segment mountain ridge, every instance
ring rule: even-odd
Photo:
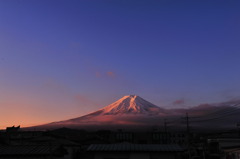
[[[172,127],[186,127],[181,122],[182,117],[186,116],[186,112],[188,112],[191,120],[191,125],[197,128],[209,126],[214,125],[214,126],[223,127],[235,126],[237,121],[240,121],[239,117],[236,113],[240,113],[240,109],[238,107],[240,101],[228,102],[224,102],[219,104],[213,105],[209,104],[196,106],[191,108],[167,109],[159,107],[153,104],[138,96],[134,95],[129,95],[121,98],[113,103],[93,112],[79,117],[61,121],[53,122],[48,124],[35,126],[41,128],[49,128],[47,129],[63,127],[76,128],[97,128],[101,129],[105,126],[106,128],[110,129],[110,127],[118,128],[124,126],[124,127],[128,126],[131,128],[134,126],[145,127],[149,127],[153,126],[162,127],[163,123],[165,119],[171,120]],[[227,117],[221,122],[216,121],[220,116]],[[235,114],[231,115],[231,113],[235,113]]]

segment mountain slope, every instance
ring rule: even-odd
[[[56,122],[54,123],[61,124],[84,124],[88,123],[88,124],[92,123],[96,124],[100,122],[102,122],[99,124],[111,124],[109,123],[115,124],[121,122],[119,121],[124,119],[125,122],[122,123],[127,123],[126,119],[132,118],[132,119],[136,120],[140,117],[144,117],[163,115],[165,111],[165,109],[159,107],[149,102],[138,96],[134,95],[129,95],[123,97],[115,102],[99,110],[81,117],[76,118],[64,121]],[[130,121],[127,122],[130,123]]]
[[[117,128],[129,126],[131,128],[138,126],[143,128],[144,127],[151,127],[153,126],[162,127],[165,118],[172,123],[168,125],[171,127],[180,128],[185,128],[182,117],[186,116],[186,112],[188,112],[190,119],[189,118],[192,127],[199,128],[209,127],[213,128],[220,127],[218,128],[229,127],[235,127],[237,122],[240,122],[239,113],[240,115],[240,108],[239,110],[240,101],[227,102],[215,104],[207,104],[194,107],[186,109],[182,108],[176,109],[167,109],[161,108],[149,102],[138,96],[134,95],[129,95],[123,97],[115,102],[92,113],[79,117],[67,120],[55,122],[43,125],[37,126],[38,128],[49,129],[62,127],[75,128],[92,128],[99,129],[103,128],[110,129],[110,127]]]
[[[92,113],[79,117],[67,120],[55,122],[39,126],[42,127],[55,127],[53,128],[60,127],[79,127],[86,126],[107,125],[146,125],[149,121],[154,122],[155,119],[160,116],[165,116],[166,114],[166,110],[155,105],[149,102],[138,96],[134,95],[129,95],[123,97],[115,102]]]

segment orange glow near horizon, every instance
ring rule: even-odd
[[[56,121],[65,120],[76,117],[86,114],[89,111],[81,109],[81,105],[74,97],[70,100],[66,102],[61,102],[63,101],[54,98],[50,100],[40,98],[36,98],[30,97],[28,94],[12,92],[10,93],[1,94],[2,99],[0,102],[1,107],[2,105],[0,120],[1,121],[0,125],[0,129],[5,129],[6,127],[10,127],[14,125],[16,126],[20,125],[22,127],[27,127],[31,126],[40,125]]]

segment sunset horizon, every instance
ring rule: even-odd
[[[240,81],[239,65],[240,53],[240,0],[88,0],[0,0],[0,158],[9,159],[141,159],[239,159],[240,155]]]
[[[216,125],[221,124],[221,120],[219,123],[218,120],[212,124],[210,120],[220,119],[224,119],[228,124],[228,128],[234,128],[238,121],[235,116],[240,112],[239,108],[240,104],[240,99],[221,102],[219,103],[206,103],[195,106],[189,107],[185,107],[169,108],[162,106],[158,106],[137,95],[126,95],[120,98],[114,102],[105,106],[82,115],[69,117],[68,119],[61,119],[52,121],[48,121],[44,123],[39,123],[31,124],[27,125],[15,124],[11,126],[7,126],[3,128],[20,126],[22,128],[26,130],[42,131],[63,128],[83,129],[90,130],[106,129],[113,130],[121,128],[127,130],[136,131],[149,130],[155,127],[162,128],[164,121],[170,122],[173,130],[175,126],[179,130],[183,131],[185,128],[184,124],[178,123],[187,113],[189,117],[193,118],[191,121],[192,125],[202,131],[203,130],[208,129],[208,131],[219,131],[219,128],[224,130],[225,125],[219,125],[220,127],[211,128],[207,128],[206,124]],[[131,126],[135,126],[133,130]]]
[[[240,58],[239,47],[240,27],[239,18],[240,14],[239,1],[182,1],[172,0],[168,1],[124,0],[109,1],[63,0],[38,0],[34,1],[28,0],[1,0],[0,5],[0,86],[0,95],[1,119],[0,129],[13,126],[30,127],[80,117],[100,109],[129,94],[135,94],[164,109],[188,109],[202,105],[221,105],[221,103],[229,103],[240,100],[240,78],[238,62]]]

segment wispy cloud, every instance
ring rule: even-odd
[[[108,71],[106,72],[102,72],[104,73],[99,72],[95,72],[95,76],[98,78],[106,77],[109,78],[115,78],[116,77],[116,73],[112,71]]]
[[[109,71],[106,73],[108,77],[113,78],[117,75],[112,71]]]
[[[172,103],[175,105],[180,105],[185,104],[185,100],[183,99],[180,99],[176,100]]]

